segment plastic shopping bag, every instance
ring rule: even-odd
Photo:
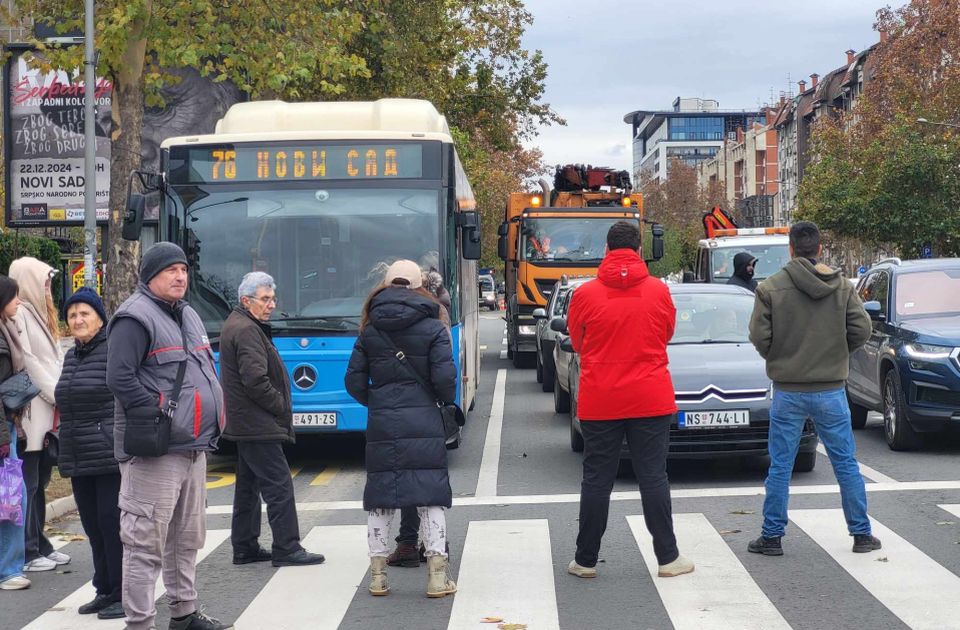
[[[22,526],[24,522],[24,511],[23,507],[24,483],[22,472],[22,460],[8,457],[3,459],[0,468],[0,521],[11,521],[18,526]]]

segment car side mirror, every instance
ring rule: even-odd
[[[696,283],[696,276],[692,271],[688,270],[683,270],[682,281],[684,283]]]
[[[871,300],[862,305],[872,321],[885,321],[885,317],[882,313],[882,308],[880,302],[875,300]]]
[[[551,321],[550,326],[551,330],[559,333],[568,334],[567,323],[566,318],[556,318]]]
[[[532,312],[532,316],[536,319],[547,319],[547,314],[544,308],[537,308]]]
[[[561,340],[559,347],[562,351],[571,353],[575,352],[574,348],[572,344],[572,341],[570,337],[566,337]]]

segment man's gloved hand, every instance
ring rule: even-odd
[[[0,445],[0,460],[4,459],[10,456],[10,447],[9,443],[7,444]]]

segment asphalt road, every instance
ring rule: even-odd
[[[390,570],[391,596],[375,599],[366,594],[365,514],[359,507],[364,481],[362,437],[356,436],[303,437],[289,453],[305,546],[328,556],[325,566],[282,570],[262,565],[233,566],[228,538],[234,478],[230,457],[212,457],[209,468],[208,546],[201,554],[198,581],[202,602],[209,613],[247,628],[497,628],[480,622],[484,616],[538,628],[717,628],[789,628],[816,630],[839,628],[960,628],[960,473],[957,466],[960,438],[939,438],[917,453],[893,453],[885,445],[878,416],[857,434],[859,456],[868,487],[869,511],[885,549],[871,554],[851,554],[829,460],[822,454],[813,473],[796,473],[784,557],[772,558],[747,554],[746,543],[760,532],[765,457],[742,461],[680,461],[669,464],[676,529],[681,551],[697,564],[696,573],[670,580],[652,578],[637,489],[630,473],[618,479],[596,580],[580,580],[565,573],[576,539],[581,457],[569,448],[568,416],[554,414],[551,395],[542,393],[532,370],[516,370],[502,355],[503,323],[495,313],[481,315],[482,372],[478,403],[468,420],[463,447],[449,454],[455,505],[447,514],[452,570],[461,588],[457,596],[432,601],[424,597],[425,570]],[[122,628],[122,623],[81,619],[73,610],[86,593],[78,591],[93,574],[85,541],[58,541],[74,560],[60,571],[33,575],[34,588],[21,592],[0,592],[0,628]],[[82,532],[76,518],[55,524],[58,531]],[[160,604],[159,627],[166,627],[168,613]],[[262,542],[269,546],[269,529],[265,524]]]

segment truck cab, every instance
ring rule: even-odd
[[[729,230],[720,230],[711,238],[706,238],[699,241],[695,269],[684,274],[684,282],[725,283],[732,277],[734,270],[734,258],[738,253],[747,252],[757,259],[754,272],[754,278],[759,281],[768,277],[782,268],[790,260],[787,228],[744,228]]]

